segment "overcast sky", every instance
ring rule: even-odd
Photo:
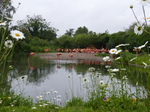
[[[18,3],[22,3],[14,16],[14,21],[21,20],[25,20],[27,15],[33,16],[34,15],[42,15],[42,19],[46,19],[47,22],[51,22],[51,26],[59,30],[57,33],[58,37],[59,36],[63,35],[68,29],[72,28],[76,30],[79,26],[80,27],[86,26],[90,32],[91,31],[98,33],[102,33],[108,30],[110,34],[111,33],[116,33],[114,32],[122,31],[134,22],[135,22],[135,19],[130,8],[129,9],[130,5],[133,5],[134,7],[135,12],[141,21],[143,17],[141,4],[140,6],[139,1],[140,0],[12,0],[13,4],[13,6],[17,7]],[[150,5],[148,5],[144,8],[146,9],[146,13],[149,14],[148,9],[150,12]]]

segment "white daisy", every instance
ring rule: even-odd
[[[115,48],[112,49],[108,52],[111,54],[115,54],[117,51],[117,49]]]
[[[20,39],[21,39],[25,38],[23,33],[17,30],[14,30],[10,32],[11,34],[10,35],[18,41]]]
[[[122,50],[118,50],[114,53],[116,54],[119,54]]]
[[[135,25],[134,29],[134,33],[138,35],[142,34],[143,32],[143,27],[140,25]]]
[[[126,46],[131,44],[120,44],[115,47],[117,48],[122,46]]]
[[[5,26],[6,24],[6,22],[4,22],[0,21],[0,26]]]
[[[108,56],[102,58],[104,59],[102,60],[106,61],[110,61],[110,57]]]
[[[99,83],[100,85],[104,85],[104,81],[102,79]]]
[[[108,71],[113,72],[119,72],[119,69],[113,68],[115,69],[108,69]]]
[[[6,40],[4,44],[6,46],[4,47],[11,48],[13,47],[13,43],[12,40]]]
[[[145,44],[138,47],[140,49],[146,46],[148,42],[147,40],[145,43]]]

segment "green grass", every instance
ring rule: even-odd
[[[2,106],[0,109],[1,112],[35,112],[149,112],[150,106],[150,102],[147,100],[141,100],[143,99],[137,100],[129,99],[125,100],[124,101],[122,97],[119,98],[117,97],[111,97],[108,101],[102,100],[100,99],[102,98],[98,98],[93,101],[82,101],[82,100],[78,98],[74,98],[74,100],[70,100],[65,107],[59,107],[55,105],[48,105],[44,106],[34,105],[17,106],[11,107],[13,106]]]

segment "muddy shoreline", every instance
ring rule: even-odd
[[[72,60],[70,59],[77,60],[96,60],[103,61],[102,57],[103,59],[103,57],[94,56],[98,53],[60,53],[60,55],[57,54],[59,53],[39,53],[34,56],[36,56],[42,58],[40,59],[45,59],[58,60],[56,59],[65,60]],[[73,56],[68,56],[71,55]]]

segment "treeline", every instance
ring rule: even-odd
[[[15,29],[17,29],[16,28],[23,32],[26,38],[26,39],[18,43],[16,51],[31,52],[29,51],[40,52],[44,52],[44,49],[50,49],[53,51],[54,51],[58,48],[63,48],[61,49],[69,48],[67,49],[79,48],[83,48],[92,47],[100,49],[101,48],[109,49],[113,48],[118,45],[127,43],[129,44],[131,44],[124,49],[128,49],[129,51],[133,51],[133,48],[144,44],[145,42],[150,40],[150,36],[149,34],[145,32],[141,35],[136,35],[134,32],[134,27],[135,23],[132,24],[129,28],[124,31],[120,31],[116,33],[111,34],[110,35],[108,31],[106,31],[103,33],[98,33],[98,34],[92,31],[89,31],[87,27],[83,26],[84,27],[79,27],[75,32],[73,28],[65,31],[67,32],[63,35],[59,37],[57,37],[57,29],[50,26],[50,23],[46,22],[47,21],[41,17],[43,16],[38,16],[34,16],[33,17],[27,16],[27,19],[25,20],[18,21],[16,26],[11,27]],[[150,27],[148,27],[144,30],[149,31],[150,31]],[[149,50],[147,49],[145,48],[145,50]]]

